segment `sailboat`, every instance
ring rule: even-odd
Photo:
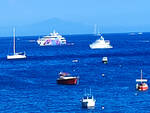
[[[16,53],[16,49],[15,45],[16,47],[15,42],[15,27],[13,30],[13,54],[9,55],[7,55],[7,59],[25,59],[26,57],[25,51],[24,53],[22,52],[20,52]]]
[[[136,84],[136,89],[140,91],[143,91],[148,90],[148,84],[145,82],[149,81],[147,79],[143,79],[143,78],[142,69],[141,72],[141,79],[136,79],[136,82],[141,82]]]

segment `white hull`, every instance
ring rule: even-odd
[[[66,39],[54,31],[53,33],[49,33],[51,34],[47,36],[42,37],[44,38],[39,38],[37,41],[37,43],[41,46],[53,46],[62,45],[66,45]]]
[[[95,100],[90,99],[86,101],[82,101],[82,107],[87,108],[96,106],[95,105]]]
[[[108,58],[107,57],[103,57],[102,62],[108,62]]]
[[[66,42],[62,42],[64,43],[60,42],[60,44],[55,44],[49,43],[45,44],[46,41],[42,41],[38,40],[37,43],[41,46],[55,46],[62,45],[66,45]]]
[[[101,35],[100,39],[97,40],[93,43],[89,45],[91,49],[97,49],[110,48],[114,48],[110,45],[110,41],[108,40],[104,40],[104,39]]]
[[[7,59],[25,59],[26,57],[26,55],[20,55],[14,54],[16,55],[7,55]]]
[[[92,49],[97,49],[110,48],[114,48],[112,46],[108,45],[95,45],[91,44],[90,47]]]

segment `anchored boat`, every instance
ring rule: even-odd
[[[16,49],[15,45],[16,47],[15,42],[15,27],[13,30],[13,36],[14,34],[13,39],[13,54],[9,55],[7,55],[7,59],[25,59],[26,57],[25,51],[24,53],[22,52],[20,52],[16,53]]]
[[[55,32],[55,29],[52,34],[51,32],[50,35],[44,36],[43,38],[39,38],[37,41],[37,43],[41,46],[51,46],[62,45],[66,45],[66,39],[59,34],[60,33]]]
[[[103,36],[101,35],[100,34],[100,39],[97,40],[93,43],[89,45],[91,49],[97,49],[110,48],[114,48],[110,45],[110,41],[108,40],[104,40]]]
[[[108,58],[107,57],[103,57],[102,60],[103,63],[106,64],[108,63]]]
[[[148,84],[145,83],[149,80],[145,79],[143,79],[142,69],[141,72],[141,79],[136,79],[136,82],[140,82],[136,84],[136,89],[140,91],[144,91],[148,90]]]
[[[88,108],[95,107],[95,103],[96,101],[92,95],[91,96],[91,91],[90,89],[90,94],[86,94],[86,92],[84,96],[81,100],[81,103],[83,108]]]
[[[70,76],[70,74],[69,73],[61,72],[59,74],[59,78],[57,79],[57,83],[60,84],[73,85],[77,84],[77,82],[79,78],[79,77]]]

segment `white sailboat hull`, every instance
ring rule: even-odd
[[[14,55],[7,55],[7,59],[25,59],[26,57],[26,55],[20,55],[16,54]]]

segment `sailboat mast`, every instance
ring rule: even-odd
[[[13,45],[13,49],[14,55],[16,51],[15,50],[15,28],[13,28],[13,43],[14,41]]]
[[[142,82],[142,68],[141,70],[141,84]]]
[[[94,27],[94,33],[96,36],[97,32],[97,24],[95,24]]]

